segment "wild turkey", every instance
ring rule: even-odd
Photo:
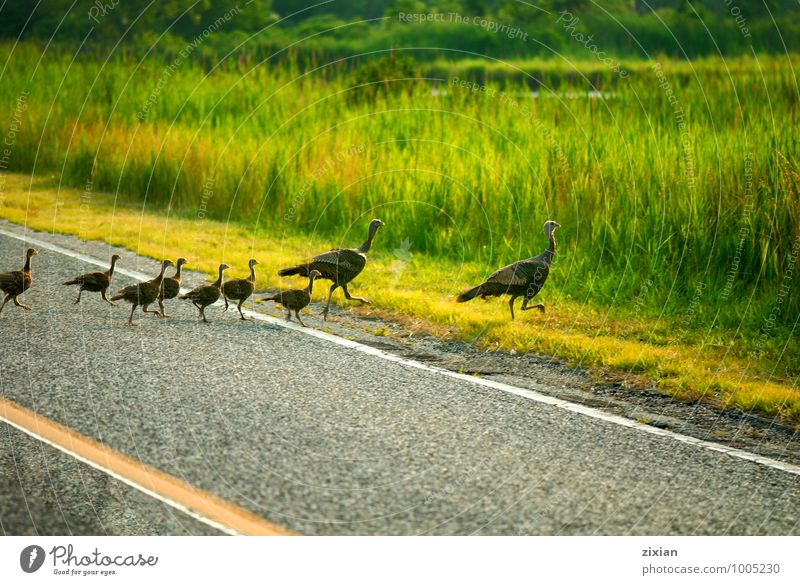
[[[550,243],[548,249],[535,257],[519,261],[499,269],[494,273],[483,283],[460,294],[456,302],[466,302],[478,296],[485,298],[491,296],[512,295],[509,304],[512,321],[514,317],[514,301],[520,296],[525,297],[521,306],[522,311],[538,308],[542,312],[546,311],[544,305],[540,303],[528,307],[529,302],[536,296],[543,286],[549,274],[550,266],[555,253],[556,245],[554,231],[561,225],[554,221],[547,221],[544,225],[544,232]]]
[[[208,323],[204,311],[205,307],[212,304],[218,300],[221,294],[221,290],[223,271],[230,267],[225,264],[220,264],[218,278],[214,283],[202,285],[195,288],[189,292],[179,297],[181,299],[189,299],[199,311],[204,322]]]
[[[158,314],[158,311],[150,311],[146,308],[157,299],[166,268],[173,265],[172,261],[168,260],[163,260],[161,269],[159,275],[154,279],[125,287],[117,292],[115,296],[111,298],[111,301],[124,300],[132,304],[132,308],[129,318],[128,325],[135,325],[132,321],[133,315],[137,307],[141,305],[143,313],[151,313]]]
[[[106,297],[106,292],[111,283],[116,264],[122,257],[115,253],[111,258],[111,263],[109,269],[104,272],[95,272],[87,273],[70,280],[61,283],[66,286],[75,285],[79,285],[79,292],[75,304],[80,303],[82,291],[99,292],[102,299],[113,306],[115,304]]]
[[[321,273],[319,278],[333,281],[330,288],[326,306],[322,313],[326,321],[328,313],[332,295],[336,288],[341,287],[347,299],[369,304],[371,302],[365,298],[351,296],[347,287],[348,283],[361,273],[365,266],[367,258],[366,254],[370,250],[374,236],[379,228],[385,225],[380,219],[373,219],[370,224],[368,238],[360,247],[353,249],[334,249],[316,256],[306,263],[283,269],[277,273],[281,276],[301,275],[308,277],[313,269]]]
[[[172,277],[164,277],[159,291],[158,300],[157,298],[160,310],[160,316],[164,318],[168,317],[165,313],[163,301],[174,298],[177,296],[180,291],[181,275],[182,266],[188,262],[185,258],[178,258],[175,265],[176,270]]]
[[[314,280],[322,275],[316,270],[311,270],[309,277],[309,282],[307,288],[283,291],[271,297],[264,298],[263,301],[274,301],[287,309],[286,321],[291,321],[291,311],[294,311],[297,319],[303,327],[306,327],[304,323],[300,318],[299,311],[306,307],[310,302],[311,298]]]
[[[9,300],[13,300],[15,305],[25,310],[31,310],[30,306],[20,303],[17,297],[24,292],[29,289],[32,283],[31,264],[31,257],[39,252],[33,248],[29,248],[26,253],[26,261],[22,269],[0,273],[0,289],[6,295],[0,308],[0,313]]]
[[[241,307],[244,301],[252,295],[254,289],[255,279],[255,275],[254,266],[259,263],[254,259],[249,259],[249,265],[250,273],[248,278],[243,278],[226,281],[222,287],[222,294],[225,304],[224,309],[226,312],[229,306],[228,301],[230,299],[238,302],[237,307],[242,320],[249,320],[243,315]]]

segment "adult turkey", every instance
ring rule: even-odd
[[[348,289],[348,284],[362,272],[366,264],[367,256],[376,233],[380,227],[386,225],[379,219],[373,219],[370,224],[367,240],[358,248],[348,249],[334,249],[315,256],[308,262],[279,270],[278,275],[283,276],[301,275],[308,277],[313,269],[320,273],[319,279],[327,279],[333,282],[330,288],[326,306],[322,313],[326,321],[332,296],[335,289],[341,287],[347,299],[369,304],[369,300],[365,298],[352,296]]]
[[[543,226],[545,236],[549,239],[549,247],[540,254],[534,257],[519,261],[499,269],[490,276],[485,282],[462,293],[457,297],[457,302],[466,302],[478,296],[484,298],[492,296],[511,295],[509,305],[512,321],[514,318],[514,302],[521,295],[524,299],[521,306],[522,311],[538,308],[542,313],[546,310],[542,302],[531,306],[527,305],[540,291],[544,285],[549,274],[551,264],[556,251],[555,230],[561,225],[549,219]]]

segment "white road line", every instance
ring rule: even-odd
[[[648,425],[594,408],[550,396],[533,390],[521,388],[500,382],[475,377],[432,366],[406,358],[363,344],[310,328],[304,328],[299,325],[249,310],[243,308],[243,312],[254,319],[263,321],[308,335],[379,358],[439,375],[494,389],[595,419],[661,437],[724,454],[795,475],[800,476],[800,466],[731,447]],[[0,234],[15,239],[28,242],[33,245],[76,259],[99,266],[105,266],[109,263],[35,238],[27,237],[21,234],[0,229]],[[152,279],[151,275],[117,268],[116,272],[140,280]]]
[[[97,463],[92,461],[69,449],[35,433],[24,427],[0,415],[0,420],[37,440],[59,451],[64,453],[85,464],[179,511],[199,522],[218,530],[225,534],[236,536],[241,534],[227,526],[205,517],[177,502],[149,489],[144,486],[125,477]],[[36,246],[42,244],[37,242]],[[5,232],[0,231],[5,236]]]

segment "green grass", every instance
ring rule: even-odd
[[[339,294],[333,298],[355,312],[398,321],[406,332],[432,334],[441,338],[466,341],[489,350],[536,352],[589,368],[599,380],[625,378],[631,391],[655,380],[662,391],[684,400],[700,400],[723,407],[777,416],[796,425],[800,424],[800,394],[796,387],[797,378],[784,373],[794,354],[777,355],[766,351],[756,356],[737,350],[732,333],[727,343],[714,343],[695,327],[679,333],[669,320],[648,318],[624,310],[604,311],[565,297],[543,295],[548,307],[546,315],[528,314],[511,323],[505,302],[454,303],[459,284],[440,278],[441,260],[421,255],[403,259],[386,247],[380,231],[367,270],[352,285],[353,292],[371,298],[374,304],[365,308],[347,303]],[[0,200],[0,217],[34,229],[71,234],[90,240],[102,240],[154,258],[186,256],[192,269],[205,271],[212,279],[220,259],[233,266],[231,276],[245,275],[248,258],[258,258],[257,289],[297,286],[297,279],[277,279],[277,269],[339,242],[318,238],[311,247],[305,237],[281,237],[229,223],[185,217],[166,217],[160,213],[143,213],[140,206],[116,203],[114,195],[96,192],[87,206],[81,190],[55,187],[49,180],[35,180],[23,175],[1,175],[5,197]],[[458,266],[466,279],[478,279],[486,270],[478,263],[464,263]],[[390,334],[386,328],[371,331],[376,335]],[[315,300],[322,301],[325,293],[317,291]],[[311,320],[310,326],[322,326],[322,322]]]
[[[2,45],[0,59],[11,58],[0,82],[0,133],[8,138],[18,97],[28,91],[20,127],[0,168],[53,178],[59,188],[78,188],[88,212],[103,191],[113,193],[115,204],[133,205],[147,216],[194,221],[193,240],[203,240],[208,220],[273,247],[307,251],[362,242],[369,218],[379,217],[386,222],[377,250],[393,277],[362,284],[373,296],[384,295],[393,314],[420,317],[439,333],[521,351],[535,350],[581,360],[594,337],[607,345],[589,362],[647,376],[681,386],[687,370],[673,364],[672,345],[702,349],[704,355],[739,360],[750,377],[796,385],[800,371],[796,324],[800,310],[796,261],[800,243],[800,145],[797,140],[797,57],[768,57],[660,63],[663,76],[648,62],[622,62],[631,75],[624,81],[594,61],[529,60],[502,67],[492,61],[426,64],[427,76],[441,79],[385,81],[384,77],[412,77],[417,66],[397,60],[353,71],[338,65],[318,71],[244,61],[206,70],[186,59],[172,70],[154,54],[140,65],[134,58],[76,59],[54,52],[43,55],[33,45]],[[502,264],[540,252],[546,244],[540,228],[547,218],[561,222],[559,253],[543,297],[556,311],[563,330],[553,340],[529,320],[506,324],[503,303],[453,308],[450,295],[472,284]],[[480,79],[493,94],[451,84],[453,78]],[[569,98],[592,87],[612,93],[608,99]],[[526,98],[528,75],[541,83],[542,98]],[[642,343],[664,350],[639,358]],[[208,246],[209,263],[218,260],[218,249]],[[711,393],[728,395],[728,381]],[[10,191],[0,190],[6,208]],[[375,290],[378,281],[392,290]]]

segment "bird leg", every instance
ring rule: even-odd
[[[299,310],[295,310],[295,316],[296,316],[298,321],[300,322],[301,326],[306,327],[306,326],[299,316]]]
[[[165,313],[163,301],[163,299],[159,298],[158,301],[159,306],[160,310],[159,317],[164,318],[168,317]]]
[[[157,315],[160,316],[159,311],[155,310],[148,310],[147,306],[148,307],[150,303],[147,304],[142,306],[142,312],[145,313],[152,313]]]
[[[137,304],[133,304],[129,318],[128,325],[132,326],[136,326],[135,325],[132,321],[134,313],[137,307]]]
[[[291,310],[288,310],[287,308],[287,312],[286,319],[287,321],[291,321]]]
[[[223,294],[224,306],[223,311],[227,311],[229,306],[227,298],[223,292]]]
[[[545,306],[541,303],[535,304],[537,305],[528,306],[528,302],[532,300],[531,298],[525,298],[521,306],[521,310],[525,311],[533,309],[539,309],[543,314],[545,311]]]
[[[109,304],[112,306],[115,306],[115,303],[109,300],[106,296],[106,290],[104,289],[100,291],[101,297],[104,300]]]
[[[323,320],[327,320],[328,313],[332,295],[335,290],[338,286],[335,282],[330,288],[326,306],[325,307],[321,314],[323,315]]]
[[[78,304],[80,302],[82,291],[83,293],[83,287],[79,287],[79,290],[77,298],[74,304]]]
[[[196,301],[192,301],[192,304],[198,309],[199,313],[199,314],[203,319],[203,320],[207,322],[205,318],[204,311],[204,307]]]
[[[205,307],[199,307],[201,316],[202,316],[203,322],[208,323],[209,323],[205,315],[204,310]]]
[[[511,314],[511,318],[513,321],[515,317],[514,312],[514,303],[517,297],[518,296],[512,296],[510,300],[509,301],[509,306]]]
[[[346,299],[359,301],[365,304],[371,304],[371,303],[368,299],[361,297],[351,296],[351,295],[348,290],[347,285],[342,285],[342,288]]]
[[[14,295],[13,301],[15,305],[25,310],[31,311],[31,307],[27,305],[23,304],[19,302],[17,297],[15,296]]]
[[[244,299],[240,300],[237,306],[238,310],[240,313],[241,319],[246,321],[249,320],[249,319],[244,316],[242,312],[242,304],[244,301]]]
[[[2,312],[2,310],[6,303],[10,300],[11,296],[9,293],[5,298],[2,304],[1,306],[0,304],[0,312]]]

